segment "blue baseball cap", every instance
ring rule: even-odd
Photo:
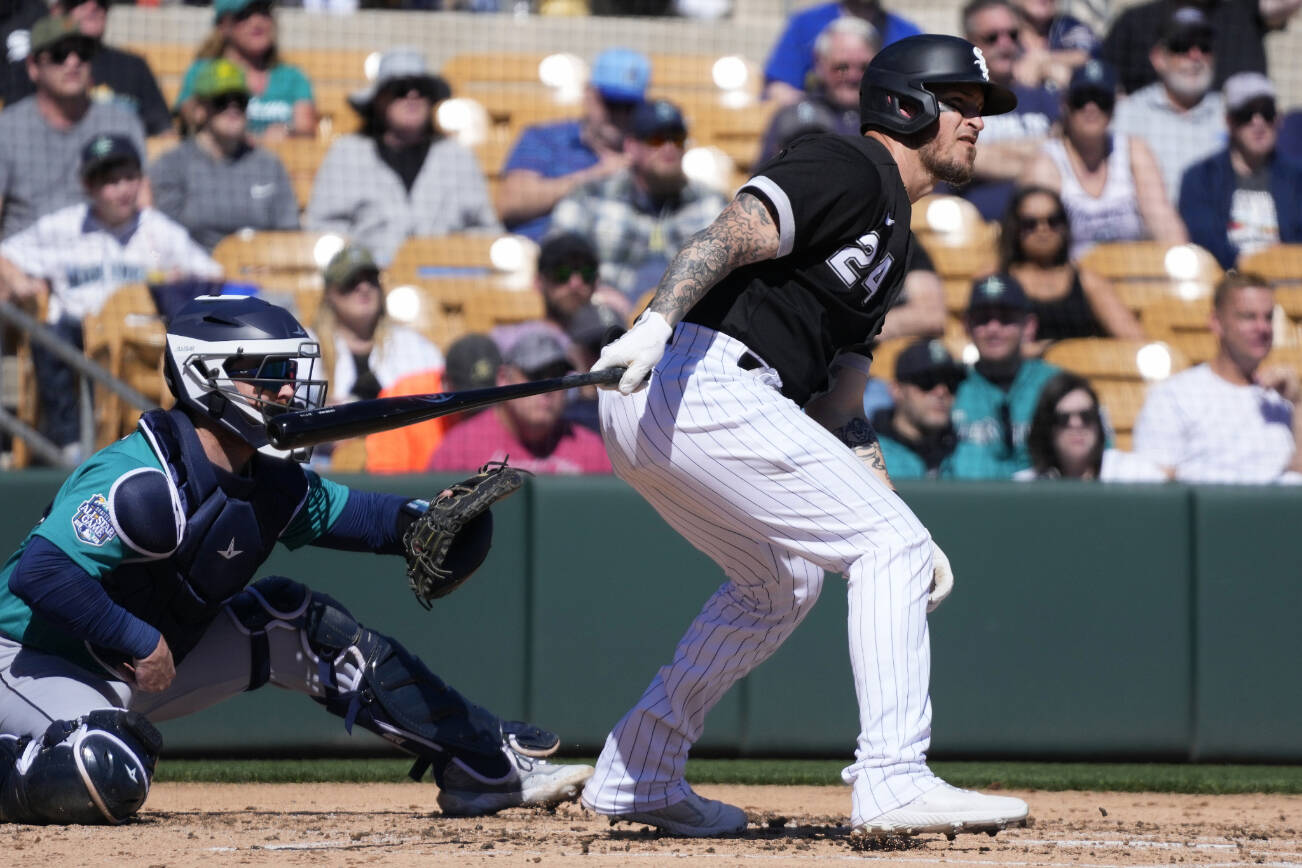
[[[1074,70],[1067,89],[1068,95],[1086,92],[1102,94],[1115,99],[1118,85],[1117,76],[1108,63],[1095,59],[1090,59]]]
[[[677,106],[666,100],[653,100],[639,104],[634,111],[630,124],[630,133],[638,139],[645,139],[658,135],[678,135],[687,133],[686,121]]]
[[[1018,281],[1008,274],[995,274],[974,282],[968,306],[968,312],[992,308],[1003,308],[1025,312],[1029,312],[1032,308],[1029,299]]]
[[[639,52],[623,48],[613,48],[602,52],[594,60],[590,75],[590,83],[604,99],[613,102],[639,102],[643,100],[651,77],[651,67],[649,59]]]

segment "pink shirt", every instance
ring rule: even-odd
[[[612,470],[603,442],[599,435],[581,426],[565,423],[566,429],[551,454],[536,455],[502,425],[494,411],[489,409],[451,428],[429,462],[428,471],[474,471],[488,461],[499,461],[508,458],[511,466],[541,474],[610,474]]]

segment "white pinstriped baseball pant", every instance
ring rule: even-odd
[[[764,366],[747,371],[737,365],[748,347],[727,335],[685,322],[679,326],[647,389],[628,397],[603,390],[600,400],[602,430],[615,472],[639,491],[674,529],[723,568],[727,580],[707,602],[679,642],[672,662],[660,669],[635,707],[617,724],[608,739],[583,798],[599,812],[615,814],[652,810],[679,802],[689,792],[683,777],[688,750],[701,734],[706,713],[729,688],[779,647],[816,603],[826,570],[847,576],[849,645],[860,717],[856,759],[842,774],[852,786],[852,823],[861,823],[911,801],[937,784],[924,762],[930,734],[929,651],[926,606],[932,567],[930,535],[903,502],[830,433],[780,394],[777,373]]]

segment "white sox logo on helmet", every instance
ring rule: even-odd
[[[974,61],[980,70],[982,77],[984,81],[989,81],[989,75],[987,63],[980,48],[976,46],[973,46]]]

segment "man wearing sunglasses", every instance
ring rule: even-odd
[[[573,232],[589,240],[600,261],[600,279],[632,301],[654,286],[670,260],[691,235],[706,227],[724,207],[725,200],[719,191],[688,179],[682,168],[688,133],[686,121],[678,107],[665,99],[644,102],[634,110],[624,147],[630,165],[611,176],[583,185],[560,202],[552,214],[552,232]]]
[[[1193,165],[1184,175],[1180,196],[1180,212],[1189,229],[1190,239],[1213,253],[1224,269],[1233,268],[1240,256],[1280,242],[1295,243],[1302,241],[1302,167],[1276,156],[1279,128],[1275,87],[1267,77],[1253,71],[1234,74],[1226,81],[1223,92],[1230,135],[1228,148]]]
[[[96,101],[113,101],[137,113],[149,137],[169,133],[172,129],[171,114],[155,78],[146,61],[138,55],[109,46],[103,40],[110,0],[57,0],[49,6],[49,14],[69,17],[77,24],[82,34],[97,43],[97,49],[91,59],[92,92]],[[23,59],[11,57],[8,84],[0,93],[0,98],[7,106],[34,92],[34,84],[25,71]]]
[[[1113,121],[1113,133],[1142,138],[1157,159],[1168,199],[1173,206],[1177,203],[1183,173],[1194,163],[1221,149],[1225,135],[1224,105],[1219,91],[1213,89],[1215,80],[1214,33],[1206,13],[1193,6],[1182,6],[1172,12],[1163,25],[1158,42],[1152,46],[1149,56],[1159,80],[1139,89],[1117,104]]]
[[[225,236],[246,228],[257,230],[294,230],[299,228],[298,203],[288,174],[276,154],[250,145],[247,136],[248,126],[247,109],[251,95],[242,69],[227,59],[204,60],[194,83],[194,103],[187,117],[196,127],[186,141],[156,159],[149,171],[156,207],[186,227],[196,241],[211,251]]]
[[[34,223],[39,217],[84,199],[78,171],[82,146],[98,135],[120,135],[129,138],[139,153],[144,153],[144,131],[135,113],[113,103],[102,103],[91,99],[91,60],[98,49],[98,42],[83,35],[74,21],[67,17],[49,16],[36,23],[32,30],[31,50],[26,60],[26,71],[35,85],[35,93],[0,111],[0,236],[6,238]]]
[[[1118,69],[1124,93],[1131,94],[1156,80],[1158,76],[1149,58],[1155,35],[1161,33],[1169,16],[1180,7],[1196,7],[1205,14],[1211,28],[1211,52],[1216,58],[1213,86],[1220,88],[1230,75],[1243,71],[1267,72],[1267,59],[1263,40],[1267,33],[1284,29],[1301,4],[1295,0],[1147,0],[1124,9],[1115,19],[1103,43],[1099,57]]]
[[[1015,278],[1003,273],[975,281],[965,318],[968,333],[979,356],[955,394],[953,421],[960,440],[952,458],[953,476],[970,479],[1007,479],[1031,465],[1026,438],[1042,388],[1060,369],[1037,358],[1023,358],[1023,346],[1034,340],[1037,324],[1028,296]]]
[[[880,438],[883,458],[892,479],[944,478],[952,475],[950,461],[958,442],[951,418],[955,395],[966,374],[964,367],[954,359],[940,340],[920,340],[907,347],[896,359],[894,384],[890,387],[895,407],[879,411],[871,420]]]

